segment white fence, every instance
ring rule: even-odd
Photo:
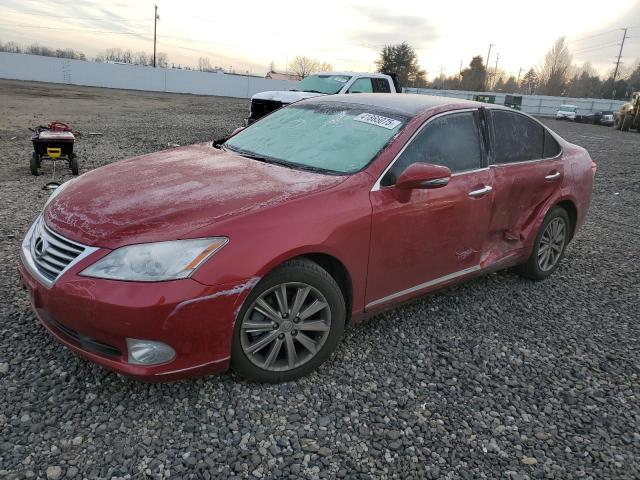
[[[533,115],[544,116],[555,116],[559,106],[568,104],[578,107],[578,114],[587,114],[593,112],[602,110],[607,111],[617,111],[625,101],[585,98],[557,97],[552,96],[532,95],[522,95],[522,111]],[[475,95],[488,95],[495,96],[495,103],[503,106],[506,94],[502,93],[430,89],[404,88],[403,91],[407,93],[416,93],[428,95],[442,96],[472,100]]]
[[[130,65],[93,62],[23,54],[0,52],[0,78],[111,88],[220,96],[242,98],[248,98],[259,92],[271,90],[287,90],[295,87],[297,81],[277,80],[221,73],[211,73],[177,69],[167,69]]]

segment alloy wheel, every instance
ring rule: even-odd
[[[331,310],[327,301],[320,291],[311,285],[299,282],[286,282],[270,288],[259,295],[247,310],[240,327],[241,347],[247,358],[255,365],[263,369],[273,371],[284,371],[296,368],[307,362],[317,354],[325,343],[331,328]]]
[[[556,217],[550,222],[545,229],[540,239],[538,250],[538,265],[541,270],[546,272],[554,268],[559,260],[564,248],[566,237],[566,223],[563,218]]]

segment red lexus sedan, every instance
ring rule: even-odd
[[[546,279],[559,265],[568,242],[583,223],[589,206],[596,166],[585,149],[567,142],[530,116],[498,106],[423,95],[351,94],[308,99],[279,110],[233,136],[221,145],[200,144],[145,155],[96,169],[64,184],[51,197],[23,240],[19,270],[39,321],[64,345],[91,361],[125,375],[157,381],[225,371],[230,365],[247,379],[268,382],[290,381],[315,369],[336,349],[345,325],[418,296],[490,271],[513,267],[532,280]]]

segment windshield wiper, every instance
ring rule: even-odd
[[[256,153],[240,149],[232,148],[225,144],[221,145],[223,150],[232,152],[244,157],[263,162],[283,166],[294,169],[303,170],[331,175],[336,173],[333,171],[319,167],[312,166],[290,162],[272,157],[258,155]]]
[[[313,93],[324,94],[326,93],[324,92],[323,92],[315,90],[305,90],[305,92]]]

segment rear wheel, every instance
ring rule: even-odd
[[[38,169],[40,165],[40,161],[39,157],[37,153],[33,152],[32,156],[30,160],[30,170],[32,174],[32,175],[37,176],[39,175]]]
[[[70,155],[69,165],[73,175],[78,175],[79,171],[79,165],[77,157],[74,153]]]
[[[518,267],[518,272],[525,277],[534,280],[543,280],[552,274],[558,266],[564,254],[566,246],[568,242],[570,233],[570,221],[566,210],[560,207],[554,207],[547,215],[544,220],[535,241],[533,250],[528,260],[523,264]]]
[[[320,266],[308,260],[292,260],[279,267],[264,278],[254,289],[246,300],[236,320],[232,348],[232,368],[248,380],[272,383],[288,381],[304,376],[314,370],[327,359],[337,346],[344,330],[345,318],[345,302],[341,291],[335,280]]]

